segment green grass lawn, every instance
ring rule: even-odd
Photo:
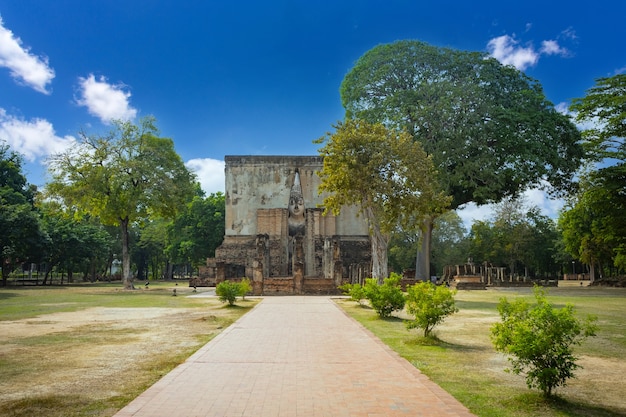
[[[506,357],[495,352],[489,337],[491,325],[499,319],[496,307],[501,297],[526,297],[533,301],[532,289],[492,289],[484,291],[464,291],[457,293],[456,298],[460,311],[435,328],[436,339],[423,339],[420,330],[408,331],[403,322],[404,312],[388,320],[379,320],[373,310],[348,300],[338,302],[346,311],[385,343],[469,408],[475,414],[482,417],[495,416],[626,416],[626,384],[623,379],[626,369],[624,358],[626,354],[626,289],[578,288],[554,288],[549,290],[548,299],[557,307],[570,303],[574,305],[580,315],[593,314],[597,316],[599,329],[596,337],[588,339],[576,351],[584,368],[577,372],[578,378],[571,380],[566,387],[557,390],[558,399],[547,400],[537,391],[531,391],[526,387],[524,378],[504,371],[509,365]]]

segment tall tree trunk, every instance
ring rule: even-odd
[[[428,215],[423,222],[420,233],[420,242],[416,259],[416,271],[415,278],[424,281],[430,281],[430,266],[431,252],[432,234],[434,223],[434,218]]]
[[[49,275],[52,270],[52,266],[46,264],[46,266],[44,278],[41,284],[42,286],[46,285]]]
[[[371,238],[372,260],[372,278],[377,279],[378,283],[382,284],[383,280],[388,277],[388,268],[387,239],[384,238],[380,232],[378,233],[373,233]]]
[[[596,270],[594,261],[592,260],[590,263],[589,273],[589,277],[590,283],[593,283],[595,281],[596,275]],[[584,279],[584,274],[583,277]]]
[[[128,228],[129,224],[129,220],[127,216],[125,219],[121,219],[120,225],[121,229],[122,241],[122,281],[124,288],[129,290],[134,289],[133,281],[130,268],[129,236],[129,232]]]
[[[382,284],[383,280],[389,276],[388,269],[388,255],[387,250],[390,237],[382,232],[375,218],[372,209],[366,209],[367,216],[370,226],[372,258],[372,278],[377,279],[378,283]]]

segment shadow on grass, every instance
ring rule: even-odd
[[[252,308],[254,306],[250,305],[244,306],[237,304],[229,305],[231,304],[226,303],[220,308],[235,310],[248,310]],[[242,301],[244,302],[248,301],[246,300],[247,301]]]
[[[8,299],[18,297],[16,296],[20,295],[14,292],[0,292],[0,300],[6,300]]]
[[[475,301],[459,300],[455,300],[455,304],[459,309],[468,310],[482,310],[497,311],[497,307],[500,301],[495,302],[485,301]]]
[[[416,334],[412,334],[413,337],[404,339],[404,344],[411,346],[435,346],[459,352],[481,351],[488,350],[488,348],[482,345],[472,345],[451,343],[441,339],[434,332],[429,335],[424,337],[422,333]]]
[[[538,409],[550,409],[565,416],[574,417],[626,417],[625,411],[612,408],[572,401],[556,396],[547,398],[538,392],[530,392],[512,398],[506,402],[513,408]]]
[[[376,319],[389,323],[403,323],[404,321],[405,320],[395,316],[391,316],[382,318],[377,315],[378,316],[375,316]]]
[[[32,397],[7,402],[0,406],[0,415],[7,417],[20,417],[43,416],[48,416],[52,417],[68,415],[79,415],[80,411],[91,407],[91,400],[87,397],[82,397],[62,395],[48,395],[44,396]]]

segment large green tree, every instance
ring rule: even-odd
[[[430,263],[434,275],[443,271],[445,266],[460,264],[466,261],[469,254],[469,243],[467,232],[459,215],[454,211],[448,211],[435,219],[432,237],[432,249]],[[389,246],[389,263],[393,271],[400,273],[405,270],[415,268],[415,256],[420,247],[419,236],[414,231],[397,228],[392,235]]]
[[[46,237],[40,226],[39,216],[34,205],[35,188],[29,185],[25,176],[22,171],[22,159],[21,155],[10,150],[8,146],[0,143],[0,266],[2,273],[2,285],[6,287],[8,276],[17,264],[28,261],[37,261],[42,248],[46,242]]]
[[[214,256],[216,248],[222,243],[225,232],[225,196],[219,192],[206,197],[197,194],[176,219],[169,228],[169,244],[167,250],[173,262],[180,264],[189,264],[194,267],[206,263],[206,258]]]
[[[596,85],[588,90],[585,97],[574,100],[570,108],[576,115],[576,119],[588,126],[583,131],[586,145],[591,153],[599,160],[606,158],[616,159],[622,163],[626,163],[626,74],[619,74],[612,77],[600,78],[596,80]]]
[[[42,284],[46,285],[50,272],[55,268],[60,268],[66,272],[70,283],[74,271],[83,271],[83,279],[96,280],[98,276],[106,271],[112,248],[112,237],[99,222],[87,217],[80,219],[74,217],[73,213],[64,211],[58,203],[51,201],[46,201],[38,204],[44,230],[48,238],[48,243],[43,250],[43,259],[46,264],[45,276]]]
[[[556,111],[552,103],[546,99],[539,82],[510,66],[505,66],[485,54],[432,46],[418,41],[400,41],[375,47],[362,56],[342,81],[341,98],[347,117],[383,123],[390,127],[407,130],[433,159],[442,189],[453,198],[450,208],[455,209],[469,202],[480,204],[496,202],[508,196],[515,196],[528,187],[550,185],[552,190],[561,190],[567,187],[583,155],[579,133],[568,117]],[[427,259],[434,219],[432,215],[422,227],[423,233],[421,259]],[[425,278],[429,275],[428,262],[418,262],[418,276]]]
[[[601,259],[610,254],[614,266],[623,270],[626,266],[626,224],[623,213],[626,208],[626,74],[618,74],[611,77],[598,78],[595,85],[587,91],[585,97],[575,99],[570,108],[576,115],[576,119],[586,126],[583,131],[584,145],[597,162],[602,163],[597,171],[589,173],[588,180],[578,198],[562,216],[561,221],[568,250],[582,261],[589,264],[592,274],[594,264],[602,265]]]
[[[160,277],[168,279],[172,279],[171,270],[171,261],[166,252],[168,241],[168,231],[171,226],[172,221],[161,218],[154,218],[142,223],[141,227],[134,228],[133,231],[137,242],[133,245],[132,259],[137,268],[137,275],[138,279],[157,279]]]
[[[581,179],[581,188],[576,197],[571,199],[559,216],[559,225],[566,251],[576,259],[589,266],[590,278],[593,282],[597,277],[598,267],[602,270],[614,267],[622,271],[626,269],[626,220],[623,214],[626,210],[626,173],[623,163],[588,174]]]
[[[324,158],[323,167],[319,174],[321,181],[318,192],[325,193],[324,202],[325,210],[338,214],[344,206],[356,205],[369,223],[372,249],[372,276],[380,282],[388,276],[388,256],[387,249],[391,233],[398,226],[411,228],[428,214],[444,211],[450,200],[441,193],[434,179],[436,175],[432,162],[420,145],[404,132],[396,130],[390,130],[381,124],[373,124],[357,120],[347,120],[337,124],[335,133],[330,133],[316,141],[325,145],[318,151]]]
[[[464,263],[468,256],[469,246],[468,234],[461,218],[455,211],[450,211],[435,219],[432,238],[431,268],[434,267],[432,275],[441,274],[446,266]],[[419,249],[416,246],[414,253]]]
[[[49,193],[62,197],[67,206],[99,218],[104,225],[120,225],[122,240],[122,277],[125,288],[130,289],[134,287],[130,268],[129,227],[134,223],[155,215],[171,219],[189,199],[193,191],[194,179],[175,150],[172,139],[159,137],[154,117],[145,117],[137,124],[127,121],[115,121],[110,133],[103,136],[80,133],[80,140],[77,145],[62,153],[53,156],[50,161],[50,169],[52,180],[47,186]]]
[[[471,228],[469,244],[469,254],[475,263],[482,263],[486,262],[495,265],[507,265],[510,274],[537,277],[555,277],[558,273],[560,265],[556,264],[558,235],[555,222],[548,217],[541,214],[536,206],[528,206],[523,199],[506,199],[496,205],[493,219],[485,221],[475,221]]]

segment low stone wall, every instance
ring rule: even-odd
[[[540,286],[547,287],[558,287],[558,281],[554,280],[527,280],[525,281],[497,281],[493,282],[488,286],[493,287],[510,287],[514,288],[525,287],[532,287],[536,284]]]
[[[262,295],[290,295],[297,294],[295,279],[290,277],[276,277],[274,278],[264,278],[262,286]],[[305,295],[339,295],[340,291],[336,286],[332,279],[320,278],[304,278],[301,293]]]
[[[450,283],[450,287],[455,289],[464,290],[482,290],[486,289],[486,284],[480,275],[456,275]]]
[[[335,284],[334,280],[330,279],[320,278],[305,278],[303,285],[303,293],[310,295],[338,295],[342,293]]]
[[[295,283],[293,277],[286,277],[282,278],[264,278],[263,280],[262,295],[289,295],[294,294]]]

